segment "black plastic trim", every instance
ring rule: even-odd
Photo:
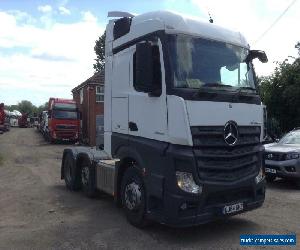
[[[145,185],[147,192],[147,217],[158,222],[178,227],[182,227],[206,223],[214,220],[220,217],[225,217],[219,213],[224,205],[234,202],[244,202],[245,207],[245,211],[247,211],[261,206],[264,200],[264,181],[257,185],[255,184],[253,175],[244,178],[230,183],[219,181],[216,182],[200,179],[198,173],[198,169],[195,155],[193,147],[180,145],[175,145],[155,140],[135,136],[116,133],[112,133],[112,138],[111,143],[113,156],[120,159],[120,165],[124,158],[134,159],[139,167],[144,179]],[[177,186],[176,175],[176,171],[182,171],[192,173],[196,183],[203,185],[203,191],[201,195],[193,194],[185,192]],[[239,190],[246,190],[245,197],[241,195],[235,199],[234,192],[238,194]],[[183,211],[180,208],[183,203],[187,203],[187,209]],[[119,165],[116,175],[123,166]],[[218,200],[221,195],[224,199]],[[232,193],[228,198],[226,197]]]

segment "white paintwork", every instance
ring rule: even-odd
[[[184,34],[188,34],[201,37],[225,42],[248,48],[249,46],[245,38],[241,33],[236,31],[232,31],[220,26],[210,23],[207,21],[198,20],[187,17],[168,11],[155,11],[135,16],[132,18],[132,22],[130,32],[124,36],[114,41],[113,47],[117,47],[122,44],[149,33],[159,30],[164,30],[168,33]]]
[[[242,103],[214,102],[208,101],[185,101],[187,109],[189,120],[190,126],[225,126],[226,122],[231,120],[235,121],[238,125],[245,126],[259,126],[263,127],[263,106],[259,105]]]
[[[147,20],[141,23],[137,23],[133,28],[133,24],[131,25],[130,32],[127,34],[119,38],[113,42],[113,47],[115,48],[134,39],[159,30],[164,30],[165,28],[164,24],[159,20]]]
[[[104,101],[104,148],[108,155],[111,156],[111,145],[112,123],[112,69],[113,65],[112,54],[113,29],[114,24],[114,20],[110,20],[106,28],[105,54],[105,85],[104,92],[105,96]]]
[[[204,126],[208,126],[225,125],[226,122],[230,120],[236,121],[238,125],[254,125],[255,122],[261,125],[263,122],[262,111],[263,107],[260,105],[241,103],[215,102],[209,101],[185,101],[186,103],[189,120],[191,126],[198,126],[200,125]]]
[[[117,97],[124,97],[128,98],[130,70],[131,53],[130,49],[126,49],[114,55],[112,61],[113,59],[112,80],[112,98]]]
[[[148,93],[139,92],[134,89],[133,82],[133,74],[131,70],[129,100],[129,120],[137,124],[138,131],[129,131],[129,135],[138,136],[145,138],[152,139],[160,141],[167,141],[167,112],[166,99],[165,76],[165,72],[163,62],[163,58],[162,45],[160,41],[158,41],[158,46],[159,46],[162,77],[162,93],[160,97],[149,97]],[[131,57],[132,58],[136,46],[132,46],[132,50]],[[131,60],[131,68],[132,70],[133,60]]]
[[[110,11],[112,12],[108,12],[108,17],[134,17],[134,15],[128,12],[118,11]]]
[[[124,134],[128,134],[128,95],[129,87],[130,57],[130,53],[129,49],[126,49],[114,55],[113,56],[112,81],[111,80],[112,90],[112,132],[122,133]]]
[[[18,117],[21,117],[22,115],[22,113],[21,112],[17,110],[13,110],[12,114],[13,112],[13,116],[14,115]]]
[[[124,134],[128,134],[128,98],[113,98],[112,101],[112,132],[115,132]]]
[[[168,114],[168,142],[172,143],[173,144],[184,145],[188,145],[192,146],[193,145],[189,122],[188,115],[185,102],[183,98],[176,96],[169,95],[167,96]]]
[[[111,156],[111,138],[112,132],[116,132],[146,138],[167,142],[180,145],[193,145],[190,126],[208,126],[213,125],[224,126],[227,121],[232,120],[236,121],[238,125],[258,125],[263,126],[263,106],[259,105],[235,103],[198,101],[185,101],[181,97],[173,96],[166,96],[165,74],[162,51],[160,41],[159,43],[162,71],[162,95],[159,97],[150,97],[145,93],[135,91],[132,80],[133,76],[132,68],[132,58],[136,46],[134,45],[114,55],[113,56],[112,49],[149,33],[163,29],[166,33],[183,34],[188,34],[225,42],[248,48],[249,46],[245,38],[238,32],[228,30],[217,25],[181,16],[171,12],[161,11],[144,14],[132,17],[132,23],[129,33],[115,40],[113,38],[113,34],[114,20],[110,20],[106,30],[106,42],[105,49],[106,60],[105,71],[105,120],[104,149]],[[128,125],[129,121],[135,122],[138,127],[138,132],[128,131]],[[121,16],[131,17],[126,14],[116,12],[110,14],[110,17]]]

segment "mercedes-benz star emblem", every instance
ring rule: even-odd
[[[232,146],[236,144],[238,140],[238,128],[236,122],[232,121],[229,121],[225,124],[224,129],[224,141],[230,146]]]

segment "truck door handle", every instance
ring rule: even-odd
[[[133,122],[129,122],[129,130],[132,131],[138,131],[138,129],[137,124]]]

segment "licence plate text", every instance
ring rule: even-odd
[[[243,210],[243,203],[236,203],[238,204],[227,205],[223,207],[223,214],[230,214],[238,212]]]

